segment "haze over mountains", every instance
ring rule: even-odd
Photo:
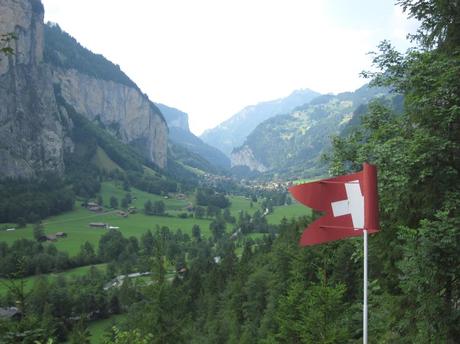
[[[205,131],[200,137],[205,142],[217,148],[229,156],[234,148],[240,146],[251,132],[259,124],[265,120],[276,115],[288,113],[298,106],[303,105],[320,94],[316,92],[308,89],[294,91],[287,97],[248,106],[233,116],[216,127]]]

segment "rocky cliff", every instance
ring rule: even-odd
[[[246,145],[238,149],[235,149],[231,154],[231,167],[242,166],[247,166],[250,170],[255,171],[261,172],[265,172],[269,169],[265,165],[258,161],[257,160],[251,148]]]
[[[209,163],[215,167],[226,169],[230,168],[230,159],[224,154],[216,148],[209,145],[204,142],[190,131],[188,120],[188,114],[177,109],[159,103],[156,104],[161,111],[168,124],[169,129],[169,138],[171,142],[180,146],[193,153],[198,155]]]
[[[169,128],[178,128],[188,132],[190,132],[188,118],[188,114],[182,111],[172,107],[159,103],[154,103],[156,105],[163,115],[167,123]]]
[[[163,168],[166,166],[168,129],[165,121],[155,106],[151,103],[149,99],[136,88],[128,86],[109,80],[98,79],[80,72],[75,69],[66,69],[55,67],[53,71],[53,81],[60,86],[61,94],[67,103],[73,106],[78,113],[82,114],[92,121],[96,121],[125,143],[133,144],[137,148],[151,161]]]
[[[122,141],[136,147],[146,158],[160,167],[165,168],[167,160],[167,141],[168,131],[166,123],[159,110],[119,68],[101,56],[94,54],[81,46],[72,38],[57,28],[51,30],[54,35],[48,36],[49,28],[43,24],[44,10],[40,0],[0,0],[0,33],[14,33],[17,38],[13,43],[14,52],[13,56],[0,56],[0,178],[11,177],[22,177],[29,178],[46,171],[55,172],[62,175],[65,169],[64,156],[72,152],[75,146],[70,138],[73,126],[64,108],[58,105],[55,92],[58,88],[63,99],[82,115],[97,123]]]
[[[72,150],[72,142],[68,139],[67,129],[72,125],[65,114],[61,114],[55,100],[52,82],[52,75],[50,67],[42,63],[43,59],[43,18],[44,12],[40,1],[13,0],[0,0],[0,33],[15,33],[17,38],[13,46],[15,53],[11,57],[0,56],[0,178],[9,177],[32,177],[41,172],[51,171],[60,174],[64,173],[64,152]]]

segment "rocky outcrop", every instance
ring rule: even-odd
[[[190,132],[188,118],[188,114],[178,109],[159,103],[154,104],[157,106],[163,115],[167,123],[169,128],[178,128],[188,132]]]
[[[66,111],[58,105],[55,93],[55,87],[59,87],[63,99],[74,107],[77,111],[91,120],[98,121],[122,141],[133,145],[151,161],[163,168],[166,166],[168,129],[165,121],[160,112],[147,96],[141,93],[134,83],[124,76],[132,85],[90,76],[70,68],[66,69],[56,67],[44,60],[45,41],[43,20],[44,10],[40,0],[0,0],[0,33],[14,33],[17,38],[13,43],[14,52],[13,56],[0,56],[0,177],[29,178],[48,171],[62,175],[65,169],[64,156],[73,151],[74,145],[70,138],[73,125]]]
[[[167,145],[168,129],[165,121],[155,105],[143,94],[137,89],[112,81],[97,79],[73,69],[54,68],[53,75],[54,82],[60,86],[61,95],[67,103],[73,106],[77,112],[85,116],[92,121],[98,121],[122,141],[122,142],[132,144],[143,151],[144,155],[151,161],[163,168],[166,166],[167,156]]]
[[[240,148],[234,150],[231,154],[231,167],[242,166],[247,166],[250,170],[255,171],[261,172],[265,172],[269,169],[256,159],[253,152],[252,152],[251,148],[245,145]]]
[[[15,53],[11,57],[0,56],[0,178],[11,177],[19,177],[30,178],[41,172],[51,171],[60,174],[64,172],[64,156],[65,150],[72,150],[72,142],[68,139],[66,128],[70,127],[71,123],[65,114],[60,113],[55,99],[50,68],[42,63],[43,57],[43,8],[40,1],[30,0],[0,0],[0,33],[15,33],[17,38],[13,46]]]

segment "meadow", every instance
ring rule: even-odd
[[[96,247],[100,237],[108,230],[101,228],[93,228],[88,225],[93,222],[107,223],[109,226],[118,227],[125,237],[134,236],[138,238],[149,229],[154,231],[157,226],[165,226],[174,231],[179,229],[186,233],[191,234],[192,228],[195,224],[200,226],[202,235],[206,237],[210,235],[209,225],[212,219],[197,219],[192,217],[180,218],[176,215],[186,212],[186,207],[194,202],[194,195],[186,195],[184,199],[177,199],[174,195],[167,198],[131,188],[130,192],[133,199],[131,206],[137,207],[138,212],[123,218],[115,209],[105,208],[103,213],[94,213],[83,207],[81,203],[77,203],[72,211],[48,218],[43,221],[44,230],[45,234],[53,234],[57,232],[65,232],[68,236],[51,243],[61,250],[67,252],[71,256],[78,254],[81,246],[87,241]],[[274,212],[267,216],[269,224],[278,224],[283,217],[290,218],[310,214],[310,209],[298,204],[294,204],[274,207]],[[251,202],[248,198],[240,196],[230,196],[231,203],[230,210],[231,214],[237,218],[239,211],[245,211],[251,214],[260,209],[259,203],[254,202],[251,208]],[[29,224],[25,227],[11,231],[0,231],[0,241],[11,244],[16,240],[24,238],[33,240],[33,225]],[[104,206],[108,205],[110,197],[114,196],[120,201],[127,193],[118,182],[103,182],[100,195],[104,201]],[[148,216],[143,213],[144,204],[147,200],[164,202],[169,216]],[[231,230],[233,225],[227,225],[227,230]]]

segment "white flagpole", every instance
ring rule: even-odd
[[[368,342],[368,315],[367,292],[368,270],[368,232],[365,228],[363,231],[364,236],[364,276],[363,281],[364,279],[363,292],[363,344],[367,344]]]

